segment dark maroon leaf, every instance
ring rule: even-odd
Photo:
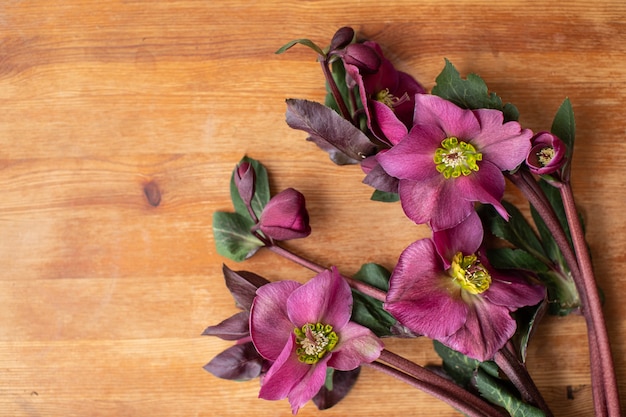
[[[203,335],[215,336],[225,340],[238,340],[243,338],[249,336],[249,311],[243,311],[236,314],[216,325],[207,327],[202,334]]]
[[[342,371],[334,370],[332,378],[332,390],[327,389],[324,385],[317,394],[312,399],[318,409],[323,410],[333,407],[347,395],[356,382],[360,372],[360,367],[350,371]]]
[[[229,289],[235,300],[238,307],[249,312],[253,300],[256,294],[256,290],[261,286],[270,282],[259,275],[246,271],[233,271],[225,265],[223,265],[223,272],[227,288]]]
[[[297,99],[287,99],[286,123],[292,128],[305,131],[311,136],[306,139],[313,142],[320,148],[329,153],[331,160],[338,165],[352,164],[359,163],[362,159],[375,153],[376,147],[363,132],[342,117],[332,109],[316,102]]]
[[[258,377],[261,373],[263,368],[264,360],[255,349],[251,341],[244,344],[238,344],[231,347],[219,354],[203,367],[205,370],[220,378],[239,381],[248,380]]]

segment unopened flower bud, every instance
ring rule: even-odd
[[[526,159],[526,163],[530,171],[538,175],[542,175],[554,173],[562,167],[566,160],[566,145],[558,137],[551,133],[543,131],[536,134],[531,140],[532,147]]]
[[[246,205],[249,205],[255,193],[255,184],[256,176],[254,168],[249,162],[242,162],[235,168],[234,177],[235,184],[241,198]]]
[[[259,228],[266,236],[276,240],[286,240],[307,237],[311,232],[308,213],[305,206],[305,198],[300,192],[292,188],[287,188],[270,199],[270,200],[264,208],[260,217]]]
[[[334,51],[343,48],[351,43],[354,37],[355,31],[350,27],[342,27],[335,33],[331,41],[329,49],[330,51]]]
[[[370,73],[374,73],[379,70],[382,62],[381,58],[376,50],[367,44],[358,43],[354,43],[347,46],[344,51],[342,59],[346,65],[353,65],[359,69],[360,73],[365,74]]]

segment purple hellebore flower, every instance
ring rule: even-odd
[[[309,224],[309,216],[305,204],[305,196],[298,191],[292,188],[288,188],[273,196],[264,208],[262,212],[258,223],[255,227],[259,229],[268,237],[279,241],[307,237],[311,232],[311,228]]]
[[[270,400],[289,399],[294,414],[317,393],[324,384],[328,367],[343,371],[353,370],[362,364],[372,362],[379,357],[384,344],[367,328],[350,321],[352,306],[352,296],[350,288],[337,272],[336,267],[319,274],[304,285],[293,281],[274,282],[259,288],[251,310],[250,323],[252,341],[260,354],[273,363],[263,378],[259,398]]]
[[[253,165],[246,161],[237,165],[234,171],[234,179],[236,186],[241,198],[246,205],[250,205],[255,192],[255,186],[256,174]]]
[[[368,121],[368,126],[378,138],[390,144],[395,144],[399,138],[404,136],[413,123],[414,96],[419,93],[425,93],[424,89],[411,75],[397,70],[389,59],[385,58],[381,48],[376,42],[367,41],[361,44],[351,44],[344,50],[343,61],[347,73],[358,86],[360,95]]]
[[[521,307],[538,304],[546,296],[544,287],[532,284],[514,275],[505,275],[493,269],[479,251],[484,233],[478,215],[474,212],[457,227],[434,233],[432,239],[428,238],[416,241],[404,250],[392,274],[385,307],[398,321],[412,331],[438,341],[451,348],[479,361],[490,360],[515,333],[516,323],[509,313]]]
[[[518,122],[503,123],[503,112],[489,109],[466,110],[435,95],[417,94],[415,98],[414,126],[404,138],[387,152],[379,155],[377,159],[386,172],[400,180],[398,189],[402,206],[407,216],[418,224],[429,223],[433,230],[442,230],[459,224],[474,211],[474,202],[490,204],[507,220],[509,215],[500,203],[505,187],[503,170],[512,170],[523,162],[529,151],[532,132],[528,129],[521,129]]]
[[[532,147],[526,158],[526,163],[531,172],[539,175],[550,174],[555,172],[561,168],[565,163],[567,150],[565,143],[552,133],[543,131],[536,134],[531,140]]]

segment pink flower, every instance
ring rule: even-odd
[[[544,298],[545,291],[543,287],[531,284],[514,275],[504,275],[492,268],[479,251],[483,235],[483,230],[477,214],[473,213],[457,227],[434,233],[433,238],[419,240],[410,245],[401,255],[398,263],[392,274],[385,307],[400,323],[412,331],[438,341],[451,348],[479,361],[491,360],[516,331],[516,323],[509,313],[521,307],[536,304]]]
[[[263,378],[259,397],[270,400],[289,399],[294,414],[319,391],[325,381],[327,366],[342,371],[355,370],[360,364],[372,362],[378,358],[383,347],[382,342],[367,328],[350,321],[352,306],[352,295],[348,285],[334,268],[318,275],[304,285],[291,281],[274,282],[259,288],[251,310],[250,323],[252,341],[260,354],[266,359],[274,362]]]
[[[361,99],[367,116],[368,126],[378,138],[391,144],[404,135],[413,123],[414,96],[419,93],[425,93],[424,88],[409,74],[397,70],[389,60],[384,57],[381,47],[376,42],[368,41],[361,44],[351,44],[344,51],[343,59],[346,71],[358,86]]]
[[[261,230],[266,236],[276,240],[286,240],[307,237],[311,232],[308,213],[306,209],[304,196],[298,191],[292,188],[288,188],[273,196],[264,208],[261,214],[259,222],[255,227]]]
[[[402,206],[407,216],[418,224],[427,223],[435,230],[450,228],[460,223],[474,211],[474,201],[493,205],[504,218],[508,219],[508,215],[500,202],[504,192],[505,183],[502,171],[515,169],[526,157],[530,148],[531,131],[520,127],[518,122],[503,123],[503,112],[490,109],[467,110],[439,97],[433,95],[417,94],[415,98],[414,126],[404,138],[387,152],[376,157],[385,171],[400,180],[398,190]]]
[[[526,158],[526,163],[531,172],[539,175],[550,174],[555,172],[561,168],[565,163],[567,150],[566,145],[554,134],[547,132],[539,132],[531,139],[532,147]]]

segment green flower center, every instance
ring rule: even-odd
[[[540,150],[540,151],[536,153],[538,163],[543,167],[547,166],[547,165],[551,162],[555,155],[555,150],[551,147],[545,147]]]
[[[300,362],[308,364],[315,364],[336,346],[338,341],[338,337],[332,326],[319,323],[314,324],[308,323],[300,328],[295,328],[294,332],[296,336],[296,353]]]
[[[450,269],[450,274],[454,281],[458,284],[465,290],[472,294],[479,294],[487,290],[491,283],[491,277],[489,273],[477,258],[475,254],[467,256],[464,256],[460,251],[453,257]]]
[[[386,89],[380,91],[376,93],[374,99],[384,104],[388,107],[393,110],[397,106],[405,101],[409,100],[408,94],[406,92],[402,97],[397,97],[390,93],[389,88],[384,88]]]
[[[476,151],[474,146],[463,141],[459,141],[457,137],[448,137],[441,142],[441,147],[436,150],[433,160],[435,162],[437,171],[441,173],[446,179],[459,177],[461,175],[468,176],[473,171],[478,171],[479,169],[477,162],[482,160],[482,153]]]

